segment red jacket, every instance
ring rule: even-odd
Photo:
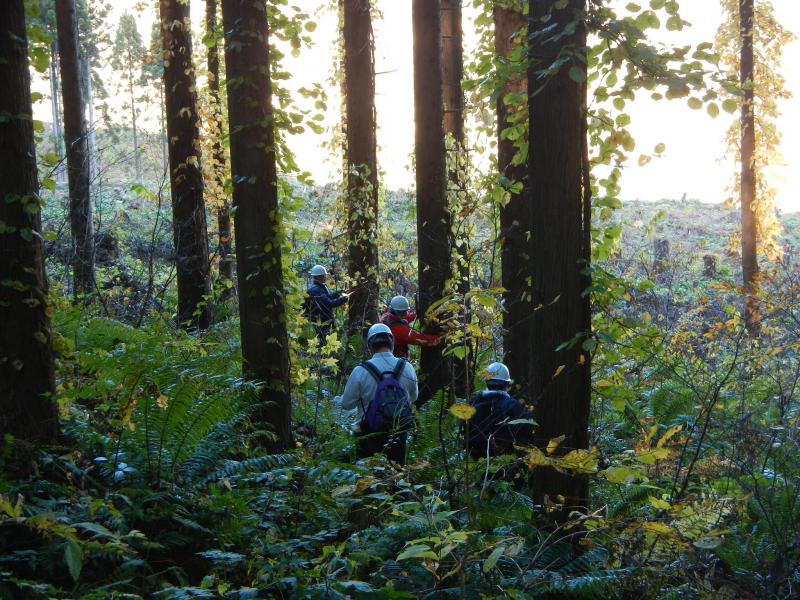
[[[393,354],[397,357],[408,358],[408,345],[421,345],[434,344],[439,340],[438,336],[420,333],[415,331],[410,327],[409,322],[413,322],[416,316],[412,310],[407,313],[407,320],[402,319],[390,312],[384,313],[381,318],[381,322],[387,325],[391,330],[394,337],[394,347]]]

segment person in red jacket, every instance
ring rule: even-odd
[[[410,325],[416,318],[415,312],[410,310],[409,301],[403,296],[396,296],[391,299],[388,312],[383,314],[380,321],[390,328],[394,337],[394,345],[393,352],[394,356],[407,359],[409,351],[409,345],[428,346],[435,346],[441,343],[441,337],[434,335],[424,334],[413,330]]]

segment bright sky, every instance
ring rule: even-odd
[[[627,168],[623,182],[623,199],[653,200],[681,198],[684,194],[707,202],[719,202],[725,199],[735,166],[730,158],[725,159],[724,134],[735,116],[724,113],[713,121],[705,112],[689,110],[684,100],[654,102],[644,95],[632,105],[632,132],[637,142],[637,153],[650,153],[658,142],[666,143],[667,152],[644,167],[638,167],[633,160]],[[411,8],[411,0],[377,0],[383,18],[374,23],[376,46],[376,99],[378,123],[379,160],[384,182],[391,189],[413,187],[414,177],[410,168],[414,137]],[[778,171],[783,181],[774,182],[780,187],[778,205],[784,211],[800,211],[800,120],[797,108],[800,104],[800,42],[796,41],[786,48],[783,70],[787,85],[794,98],[781,104],[780,130],[783,134],[782,152],[788,165]],[[290,85],[297,88],[317,82],[327,83],[331,75],[335,51],[337,20],[328,10],[331,0],[302,0],[299,4],[317,15],[316,45],[296,59],[288,58],[287,68],[296,77]],[[663,40],[687,44],[713,40],[722,15],[718,0],[682,0],[681,15],[693,26],[679,33],[671,33]],[[321,145],[322,139],[310,132],[290,140],[301,167],[310,171],[318,183],[339,180],[340,162],[337,156],[327,156]],[[800,36],[800,0],[772,0],[778,19]],[[338,119],[339,91],[331,86],[326,125],[332,128]],[[465,2],[466,53],[474,43],[470,23],[474,13],[470,2]],[[138,18],[143,39],[148,43],[153,15],[149,10]],[[192,0],[193,19],[200,31],[204,10],[203,0]],[[115,0],[113,22],[129,6],[136,4],[136,0]]]

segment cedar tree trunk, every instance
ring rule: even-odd
[[[444,118],[444,134],[452,137],[453,151],[447,163],[447,188],[451,214],[458,213],[462,209],[460,199],[466,192],[466,183],[463,178],[465,154],[464,100],[462,89],[463,69],[463,41],[461,0],[441,0],[442,80],[442,87]],[[470,290],[469,217],[467,213],[455,229],[454,242],[456,246],[456,255],[457,291],[464,297]],[[465,350],[464,358],[453,358],[453,394],[460,398],[467,398],[470,394],[473,352],[467,335],[460,344]],[[468,323],[471,317],[468,311],[463,317],[462,323]]]
[[[374,50],[369,0],[343,0],[343,29],[346,118],[347,219],[349,244],[348,253],[348,274],[355,282],[356,287],[349,303],[349,335],[366,334],[366,329],[378,320],[378,251],[377,247],[378,183],[376,143],[375,82]]]
[[[173,223],[178,292],[178,321],[183,327],[205,329],[210,325],[211,313],[208,301],[210,294],[208,244],[200,156],[198,119],[194,71],[192,63],[192,49],[189,4],[178,0],[160,0],[161,31],[164,54],[164,75]]]
[[[446,282],[451,279],[450,259],[451,219],[447,206],[445,149],[443,123],[442,88],[440,23],[440,0],[412,0],[412,11],[414,80],[417,237],[418,241],[418,278],[419,282],[418,314],[424,316],[429,307],[444,296]],[[424,403],[437,391],[444,388],[449,381],[449,366],[439,347],[422,347],[420,366],[420,391],[418,403]],[[427,333],[439,333],[436,324],[429,321],[424,325]]]
[[[0,114],[7,118],[0,118],[0,164],[4,170],[0,182],[0,280],[0,441],[8,434],[17,439],[38,444],[55,442],[58,431],[57,407],[50,396],[54,390],[54,375],[50,323],[47,308],[47,285],[44,271],[37,170],[32,117],[30,78],[28,67],[27,38],[23,0],[4,0],[0,5],[0,87]]]
[[[231,295],[233,287],[227,287],[224,282],[233,281],[232,226],[230,216],[230,207],[226,198],[222,198],[223,204],[217,208],[219,268],[219,277],[223,284],[220,295],[224,299]],[[222,135],[223,126],[222,109],[219,90],[220,68],[219,45],[215,42],[208,50],[207,60],[209,93],[211,97],[212,111],[218,134]],[[213,164],[213,174],[220,190],[224,185],[225,154],[218,137],[212,144]],[[215,35],[217,31],[217,0],[206,0],[206,30],[208,35]]]
[[[530,360],[529,345],[532,338],[532,325],[531,314],[533,310],[531,291],[528,275],[530,271],[530,249],[528,240],[532,226],[532,215],[530,198],[524,189],[528,185],[526,164],[513,162],[518,150],[514,141],[504,136],[502,132],[515,124],[510,121],[519,117],[520,106],[508,106],[503,98],[508,94],[526,91],[528,81],[520,71],[520,65],[512,63],[513,51],[526,42],[527,18],[523,13],[521,5],[516,9],[495,6],[493,16],[495,31],[495,52],[507,76],[496,102],[498,146],[498,171],[501,177],[501,184],[509,190],[508,202],[500,208],[501,269],[505,311],[503,315],[504,345],[504,362],[510,370],[517,391],[522,397],[526,396],[532,367]],[[511,191],[513,184],[522,185],[523,190]]]
[[[585,187],[586,93],[586,30],[584,24],[586,0],[568,0],[564,8],[556,8],[559,2],[530,0],[530,64],[528,73],[530,133],[529,176],[533,214],[531,244],[531,275],[533,290],[533,333],[529,347],[533,367],[529,397],[535,401],[536,443],[543,447],[552,437],[566,436],[556,452],[588,448],[588,423],[590,407],[590,380],[589,355],[582,350],[581,337],[574,346],[558,351],[559,345],[590,332],[590,298],[584,292],[590,284],[586,271],[590,258],[589,238],[590,214],[588,191]],[[537,502],[543,502],[546,497],[557,504],[564,497],[565,509],[554,516],[564,518],[572,507],[585,507],[588,503],[588,485],[586,476],[573,476],[548,468],[538,468],[533,475]],[[540,73],[562,57],[565,50],[575,56],[548,78]],[[583,77],[575,77],[576,67]]]
[[[236,247],[242,350],[245,376],[264,382],[262,401],[273,403],[262,412],[262,419],[273,427],[278,439],[277,449],[287,449],[291,443],[291,403],[289,373],[289,351],[286,327],[287,317],[283,279],[281,249],[283,234],[278,203],[275,143],[266,5],[265,0],[222,0],[228,94],[228,106]]]
[[[757,225],[755,212],[756,192],[755,149],[754,80],[754,54],[753,45],[754,23],[754,0],[740,0],[739,5],[741,54],[740,59],[740,84],[744,93],[741,112],[741,173],[740,196],[742,231],[742,268],[744,292],[744,314],[746,327],[751,336],[758,337],[760,330],[760,315],[758,297]]]
[[[75,299],[92,294],[95,290],[92,209],[90,198],[90,166],[88,150],[88,137],[86,128],[84,91],[81,82],[77,19],[75,0],[55,0],[61,72],[66,153],[68,170],[70,223],[73,241],[73,255],[74,293]]]

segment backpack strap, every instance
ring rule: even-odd
[[[395,380],[399,381],[402,373],[404,369],[406,362],[404,358],[400,358],[396,364],[392,372],[392,376]]]
[[[361,365],[376,381],[376,382],[380,383],[383,377],[381,372],[371,363],[367,361],[362,361]]]

